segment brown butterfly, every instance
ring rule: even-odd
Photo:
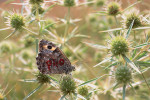
[[[64,74],[62,73],[68,74],[76,69],[75,68],[75,67],[71,65],[71,63],[67,57],[65,55],[60,49],[60,48],[56,46],[56,45],[49,41],[42,39],[39,43],[39,52],[37,57],[36,58],[38,69],[39,69],[41,73],[46,74]]]

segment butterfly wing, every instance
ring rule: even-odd
[[[55,47],[57,48],[53,51],[51,51],[47,49],[41,50],[41,51],[38,55],[36,59],[38,68],[40,71],[41,72],[44,74],[63,74],[63,73],[67,74],[76,69],[75,68],[75,67],[71,65],[71,63],[67,57],[65,55],[60,49],[59,47]]]
[[[54,56],[55,54],[56,59],[55,57],[56,61],[57,63],[58,61],[56,68],[57,66],[57,70],[59,74],[65,73],[66,74],[67,74],[73,71],[74,69],[75,71],[75,67],[71,65],[71,63],[67,57],[65,55],[60,49],[58,46],[53,53]]]

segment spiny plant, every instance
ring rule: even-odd
[[[150,61],[149,57],[150,45],[149,35],[147,30],[149,27],[149,19],[145,12],[142,12],[144,16],[140,16],[141,12],[137,14],[130,12],[132,7],[141,2],[140,0],[130,5],[124,9],[118,1],[112,2],[104,0],[87,0],[87,2],[80,2],[76,0],[54,0],[50,1],[42,0],[27,0],[27,2],[17,3],[12,3],[23,7],[17,13],[3,10],[2,16],[8,27],[0,29],[5,36],[5,30],[10,29],[14,31],[4,39],[12,38],[12,42],[7,40],[0,43],[0,53],[3,58],[0,64],[0,75],[5,82],[9,82],[9,87],[14,87],[10,93],[12,95],[6,95],[0,91],[0,99],[21,99],[25,100],[30,99],[49,99],[49,96],[53,99],[68,100],[75,100],[79,99],[86,100],[109,99],[111,100],[116,99],[125,100],[125,97],[132,99],[134,95],[137,100],[141,100],[141,91],[145,90],[145,98],[149,100],[148,88],[149,86],[149,79],[147,75],[148,71],[149,71]],[[72,74],[62,75],[51,75],[39,73],[35,60],[36,56],[39,52],[38,43],[41,39],[46,39],[56,44],[64,53],[72,63],[73,65],[76,64],[76,70]],[[88,11],[83,16],[85,17],[80,19],[75,19],[73,15],[75,15],[74,10],[77,7],[85,9]],[[51,10],[55,12],[58,10],[63,11],[64,9],[68,10],[65,13],[64,18],[57,16],[50,17],[52,16],[47,15]],[[56,97],[51,96],[57,93],[61,95]],[[133,94],[138,91],[138,96]],[[63,9],[57,9],[58,5]],[[15,37],[9,37],[13,35],[18,35]],[[107,8],[103,11],[104,5]],[[134,38],[135,32],[136,30],[136,38]],[[87,10],[90,6],[91,10]],[[125,15],[128,11],[129,15]],[[11,96],[15,93],[15,97]],[[78,11],[79,14],[83,12]],[[105,57],[104,61],[101,59]],[[108,39],[105,42],[104,39]],[[34,76],[33,73],[37,73]],[[122,91],[122,94],[119,92]],[[106,45],[99,45],[104,44]]]

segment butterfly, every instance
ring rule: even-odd
[[[44,74],[64,74],[62,73],[68,74],[75,70],[75,67],[71,65],[71,63],[67,57],[65,55],[60,49],[59,47],[58,47],[53,43],[49,41],[42,39],[39,43],[39,52],[36,58],[36,61],[39,71]]]

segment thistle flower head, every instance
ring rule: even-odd
[[[0,52],[3,54],[11,52],[13,48],[14,44],[12,42],[8,41],[3,41],[2,43],[1,41],[0,48]]]
[[[36,4],[38,5],[44,2],[44,0],[29,0],[29,3],[33,5],[37,5]]]
[[[32,37],[27,37],[24,41],[24,42],[25,47],[28,47],[34,44],[35,43],[35,39]]]
[[[25,21],[23,16],[19,14],[15,13],[14,13],[8,17],[8,24],[13,28],[17,30],[21,30],[25,25]]]
[[[33,56],[33,52],[30,51],[32,50],[23,50],[21,53],[23,59],[27,60],[31,58]]]
[[[87,96],[88,94],[88,88],[85,86],[83,86],[78,89],[78,93],[83,96]]]
[[[118,15],[121,11],[121,8],[119,3],[115,2],[110,2],[107,6],[107,13],[110,15],[114,16]]]
[[[115,78],[117,82],[117,83],[122,84],[126,84],[132,81],[132,76],[131,72],[129,68],[125,66],[120,66],[116,69],[115,74]]]
[[[133,20],[134,20],[134,24],[133,24],[132,28],[135,28],[143,26],[147,24],[146,21],[145,21],[143,16],[139,14],[139,10],[135,9],[131,9],[133,10],[130,10],[130,12],[125,12],[123,16],[122,15],[123,21],[123,23],[124,27],[128,29],[130,26]]]
[[[127,53],[129,50],[128,44],[127,40],[123,37],[122,36],[118,36],[114,38],[111,42],[111,51],[113,55],[119,55]]]
[[[75,93],[76,85],[74,81],[71,77],[67,76],[64,76],[61,82],[60,83],[60,90],[64,93],[62,94],[66,94]]]
[[[140,18],[139,15],[138,15],[135,13],[130,13],[132,14],[128,15],[125,23],[126,24],[126,28],[129,28],[133,20],[134,20],[133,28],[136,28],[142,26],[142,23]]]
[[[40,83],[42,84],[47,83],[51,82],[50,81],[48,76],[39,72],[36,76],[38,78],[36,80]]]
[[[44,13],[44,9],[40,6],[33,5],[31,9],[31,12],[35,15],[37,14],[35,13],[42,14]]]
[[[75,6],[75,0],[64,0],[64,6],[69,7]]]

